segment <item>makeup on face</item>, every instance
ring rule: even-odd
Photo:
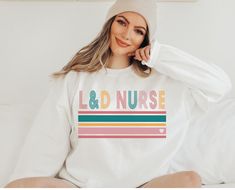
[[[113,23],[111,30],[111,41],[112,39],[111,47],[112,51],[117,53],[120,54],[125,54],[130,52],[134,52],[141,44],[142,43],[147,32],[147,25],[143,17],[135,13],[122,13],[121,15],[117,15]],[[122,52],[117,52],[120,50]]]
[[[117,38],[115,38],[117,43],[120,47],[126,48],[126,47],[130,46],[130,45],[126,43],[121,40],[120,40]]]
[[[141,30],[137,30],[137,33],[141,35],[145,35],[145,34],[147,30],[144,26],[135,26],[136,29],[143,29]],[[117,18],[120,18],[116,21],[121,22],[128,22],[126,23],[130,24],[130,22],[125,16],[119,15],[121,16],[117,16]]]
[[[137,39],[144,38],[146,31],[147,30],[145,25],[144,24],[144,23],[139,22],[135,22],[133,21],[134,29],[133,27],[134,36],[132,37],[136,36],[135,39]],[[123,28],[123,30],[122,32],[124,32],[124,29],[127,30],[127,26],[132,22],[130,21],[131,17],[130,18],[125,16],[123,15],[117,15],[116,19],[115,20],[117,28]],[[118,36],[115,36],[115,40],[117,45],[120,47],[125,48],[131,45],[129,41],[129,43],[122,39]],[[136,19],[134,18],[131,19],[134,20]],[[121,34],[121,32],[119,33]]]

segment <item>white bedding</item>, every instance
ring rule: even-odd
[[[171,168],[171,172],[182,170],[186,170],[193,169],[199,172],[203,179],[204,187],[235,187],[235,166],[234,162],[235,154],[235,140],[234,136],[235,132],[235,97],[224,101],[211,108],[211,109],[207,114],[201,115],[197,118],[196,117],[192,120],[192,124],[189,130],[183,146],[172,162]],[[8,178],[14,167],[16,160],[25,137],[35,115],[38,109],[38,105],[17,104],[13,105],[0,105],[0,147],[2,158],[1,156],[0,169],[0,187],[3,187],[7,182]],[[227,184],[218,184],[224,181]]]
[[[15,103],[40,103],[44,98],[49,87],[47,77],[52,73],[62,68],[76,52],[80,48],[99,32],[108,3],[97,8],[97,4],[83,4],[78,6],[77,1],[51,2],[22,2],[0,1],[0,23],[7,23],[1,28],[0,45],[0,60],[1,66],[0,85],[0,148],[1,152],[0,167],[0,187],[4,186],[15,165],[17,157],[33,118],[39,105],[19,104]],[[216,3],[212,1],[197,1],[198,4],[192,4],[185,6],[167,3],[159,6],[159,40],[163,42],[170,42],[179,47],[184,47],[201,57],[216,63],[228,73],[235,84],[234,72],[234,63],[233,44],[234,38],[232,34],[234,27],[228,21],[233,14],[231,5],[235,2],[220,1]],[[235,187],[235,166],[234,162],[235,154],[234,140],[235,122],[234,100],[228,100],[226,104],[220,104],[226,111],[220,108],[213,112],[207,121],[214,122],[213,126],[201,120],[207,115],[199,117],[202,119],[193,121],[184,145],[173,161],[171,170],[196,169],[203,176],[203,180],[207,185],[203,187]],[[88,5],[92,10],[98,22],[93,22],[93,17],[84,18],[87,14]],[[208,17],[207,7],[212,8]],[[171,28],[177,28],[178,32],[172,32]],[[190,12],[186,18],[183,11]],[[217,10],[221,10],[223,4],[223,10],[219,15]],[[222,118],[229,118],[225,120],[218,117],[218,112]],[[205,32],[197,31],[201,27]],[[218,184],[224,180],[227,184]],[[90,21],[93,25],[87,25]],[[186,33],[185,28],[190,29]],[[14,103],[3,105],[2,103]],[[67,14],[57,14],[62,12]],[[216,18],[220,18],[217,23]],[[233,88],[233,97],[235,92]],[[207,23],[211,23],[205,27]]]
[[[235,183],[229,183],[227,184],[219,184],[207,185],[203,185],[202,188],[235,188]]]
[[[17,104],[13,105],[0,105],[0,148],[1,152],[0,173],[0,187],[3,187],[7,181],[10,174],[15,166],[15,163],[18,156],[24,140],[32,121],[36,111],[37,107],[35,106],[23,104]]]
[[[198,172],[202,177],[204,184],[212,184],[216,183],[218,184],[222,182],[229,183],[235,183],[235,137],[235,98],[228,98],[219,103],[209,107],[211,108],[206,113],[202,113],[195,109],[195,117],[191,119],[191,124],[183,144],[180,150],[172,161],[170,171],[172,172],[186,170],[194,170]]]

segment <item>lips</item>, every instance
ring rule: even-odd
[[[130,45],[116,38],[116,41],[118,45],[122,47],[126,47],[130,46]]]

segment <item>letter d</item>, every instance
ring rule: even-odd
[[[110,101],[110,96],[108,92],[106,91],[101,91],[101,109],[105,109],[109,107]],[[104,100],[106,96],[107,100],[106,104],[105,104]]]

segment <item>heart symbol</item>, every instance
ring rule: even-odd
[[[159,129],[160,134],[161,133],[164,133],[165,131],[165,129]]]

